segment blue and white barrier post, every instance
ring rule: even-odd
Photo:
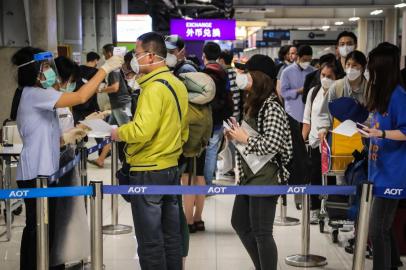
[[[36,242],[37,270],[49,270],[49,235],[48,236],[49,229],[48,206],[48,198],[44,197],[36,198],[36,238]],[[40,177],[36,179],[36,188],[47,188],[48,178]]]
[[[118,224],[118,194],[111,194],[111,208],[112,224],[103,226],[103,233],[111,235],[126,234],[131,233],[132,227],[125,225]],[[111,141],[111,180],[112,186],[117,186],[118,182],[116,176],[118,168],[118,149],[116,141]]]
[[[373,199],[373,186],[370,182],[366,184],[363,184],[362,191],[359,214],[357,224],[357,228],[355,248],[353,260],[353,264],[352,269],[355,270],[363,270],[365,266],[365,252],[367,244],[368,235],[369,227],[369,221],[370,211]]]
[[[90,201],[91,229],[91,270],[103,270],[103,247],[102,224],[102,201],[103,197],[102,190],[102,182],[93,182],[93,180],[90,184],[93,188],[93,194]]]

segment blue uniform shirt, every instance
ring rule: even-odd
[[[406,188],[406,141],[396,141],[387,139],[371,138],[369,158],[369,179],[373,182],[376,187]],[[375,112],[371,121],[371,126],[383,130],[399,130],[404,134],[406,134],[406,111],[405,107],[406,103],[406,91],[401,86],[397,86],[391,97],[388,108],[388,112],[383,115]]]
[[[37,176],[49,176],[56,172],[59,168],[60,140],[61,134],[57,114],[55,109],[55,105],[62,93],[52,88],[44,89],[36,87],[25,87],[23,91],[18,109],[17,120],[17,125],[23,144],[23,148],[20,156],[20,160],[17,167],[16,180],[29,180],[37,178]]]

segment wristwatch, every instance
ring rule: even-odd
[[[385,130],[382,130],[382,133],[381,138],[384,139],[386,138],[386,134]]]

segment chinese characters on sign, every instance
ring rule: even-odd
[[[235,40],[235,29],[236,25],[235,20],[190,20],[173,19],[171,22],[171,34],[176,34],[182,36],[186,40]]]

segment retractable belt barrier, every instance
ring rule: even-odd
[[[145,185],[141,186],[135,185],[123,185],[119,186],[105,185],[102,188],[103,194],[140,195],[183,195],[187,194],[206,195],[218,194],[219,195],[282,195],[297,194],[320,195],[356,195],[356,186],[262,186],[175,186],[153,185]],[[73,187],[58,187],[40,188],[18,189],[6,189],[0,190],[0,199],[18,199],[31,198],[54,197],[68,197],[89,196],[93,195],[92,187],[88,186],[75,186]],[[374,187],[374,195],[380,197],[385,196],[392,199],[402,199],[406,198],[406,194],[405,189],[378,187]]]
[[[144,195],[212,194],[223,195],[264,195],[303,194],[308,201],[310,195],[322,194],[320,195],[355,195],[357,190],[357,186],[239,186],[161,186],[157,185],[135,186],[114,186],[108,185],[102,186],[102,182],[93,182],[88,186],[62,187],[44,187],[28,189],[14,189],[0,190],[0,199],[10,199],[37,198],[40,200],[50,197],[90,196],[91,200],[91,217],[92,269],[102,270],[103,260],[102,199],[104,194]],[[398,199],[405,198],[404,189],[398,188],[392,188],[376,187],[372,193],[373,187],[371,183],[363,185],[360,212],[358,220],[356,247],[356,251],[353,260],[353,270],[359,270],[364,269],[364,262],[365,258],[364,254],[368,232],[369,213],[373,195],[389,197],[393,199]],[[309,242],[308,211],[302,213],[303,218],[302,239],[302,254],[290,256],[285,259],[287,264],[304,267],[311,266],[312,263],[326,264],[325,258],[320,256],[309,255]],[[47,269],[47,240],[42,239],[37,243],[37,247],[41,252],[37,253],[39,265],[37,269],[43,270]],[[44,229],[42,235],[46,233],[48,228],[47,217],[47,204],[45,200],[44,210],[41,211],[40,227]],[[324,261],[314,262],[316,258]]]
[[[356,191],[356,186],[163,186],[157,185],[135,186],[121,186],[103,185],[103,194],[114,194],[137,195],[158,195],[162,194],[169,195],[194,194],[203,195],[221,194],[228,195],[271,195],[294,194],[307,194],[316,195],[321,194],[350,195],[355,195]]]
[[[101,143],[94,146],[90,148],[88,148],[88,155],[89,155],[101,149],[108,144],[111,143],[111,139],[109,138],[106,139]]]

